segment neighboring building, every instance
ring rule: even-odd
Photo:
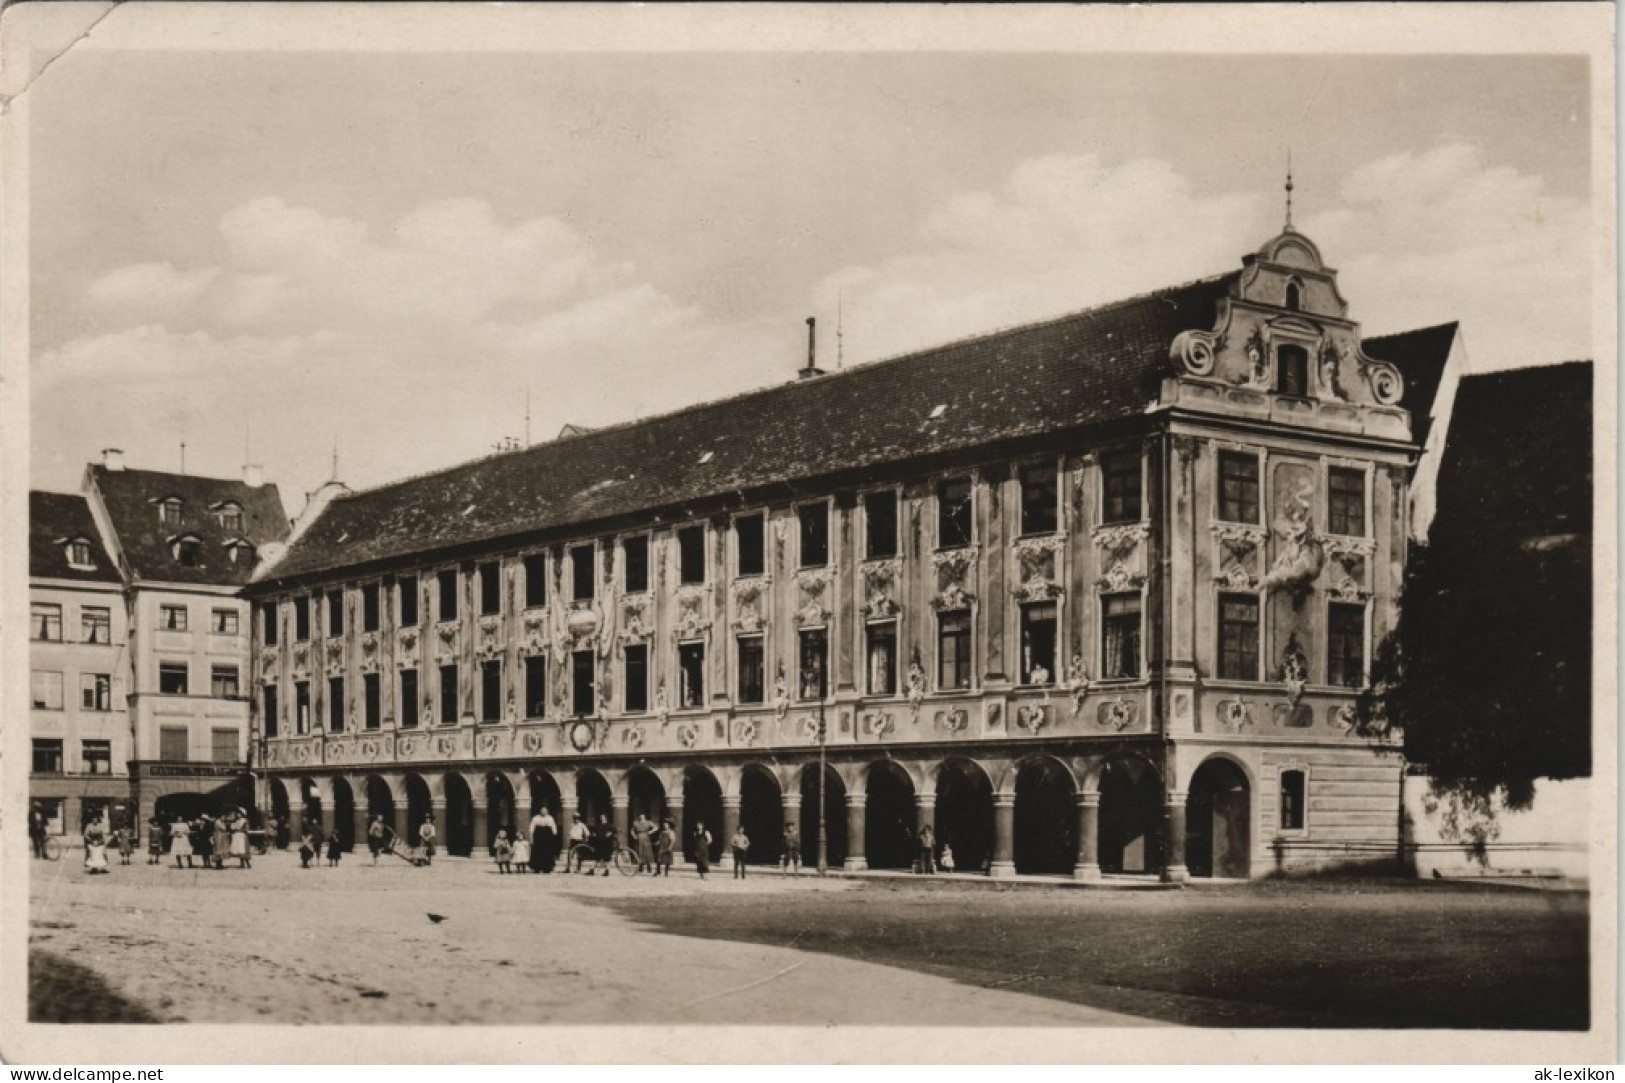
[[[452,852],[468,853],[542,803],[567,816],[670,814],[684,834],[702,820],[720,845],[743,822],[758,860],[774,860],[785,820],[795,821],[812,860],[822,757],[830,861],[851,868],[909,866],[922,824],[953,848],[959,869],[1096,876],[1109,872],[1244,876],[1332,862],[1395,859],[1401,765],[1392,744],[1356,734],[1354,704],[1376,643],[1394,624],[1406,546],[1413,415],[1431,415],[1425,391],[1409,401],[1402,371],[1370,355],[1315,245],[1289,227],[1229,274],[828,376],[810,364],[799,381],[637,422],[607,427],[331,500],[245,592],[256,601],[254,682],[274,810],[320,817],[352,837],[373,811],[412,831],[432,811]],[[1454,337],[1432,336],[1426,367],[1443,373]]]
[[[1457,323],[1450,323],[1366,340],[1363,345],[1368,356],[1393,364],[1401,373],[1405,382],[1403,401],[1408,404],[1430,404],[1429,408],[1412,407],[1412,440],[1420,450],[1411,485],[1411,538],[1418,540],[1426,537],[1437,510],[1438,476],[1445,454],[1445,442],[1460,381],[1470,365]]]
[[[252,788],[245,779],[250,748],[247,691],[250,643],[247,604],[238,597],[263,547],[286,539],[290,528],[276,486],[262,483],[257,468],[248,468],[242,481],[124,468],[121,453],[109,450],[102,463],[87,466],[83,490],[122,579],[129,640],[124,668],[132,746],[128,751],[131,799],[143,825],[162,804],[165,814],[215,806],[227,797],[219,791],[235,788],[243,805],[252,803]]]
[[[128,813],[130,790],[127,766],[133,752],[126,707],[128,640],[121,579],[83,495],[34,491],[29,494],[31,740],[30,799],[43,806],[54,834],[78,833],[84,824],[106,815],[110,821]]]

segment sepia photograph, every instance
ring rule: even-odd
[[[1616,1062],[1615,19],[1612,5],[565,5],[68,3],[9,6],[0,17],[0,150],[4,150],[0,382],[3,750],[0,1058],[12,1063],[1425,1063]]]

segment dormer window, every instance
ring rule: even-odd
[[[219,523],[224,530],[236,532],[240,532],[243,528],[243,514],[241,506],[235,503],[228,502],[218,506],[216,510]]]
[[[179,524],[181,520],[182,502],[178,497],[169,497],[159,502],[158,506],[161,524],[173,526]]]
[[[178,563],[185,567],[199,567],[202,560],[202,542],[197,538],[189,535],[173,539],[172,544],[172,550]]]
[[[1287,284],[1285,296],[1285,306],[1288,310],[1297,311],[1301,309],[1301,286],[1294,281]]]
[[[234,565],[252,565],[255,559],[256,549],[254,544],[245,539],[239,538],[226,543],[228,557]]]
[[[1308,366],[1309,358],[1307,349],[1298,345],[1281,345],[1276,351],[1276,393],[1297,397],[1308,397]]]
[[[95,564],[90,543],[84,539],[75,539],[68,542],[65,547],[65,551],[68,563],[73,569],[94,569]]]

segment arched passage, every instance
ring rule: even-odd
[[[430,790],[426,781],[418,774],[409,774],[404,777],[407,799],[407,820],[405,832],[407,845],[414,846],[419,842],[419,828],[431,816],[432,808]]]
[[[1159,777],[1147,762],[1136,757],[1120,757],[1107,761],[1101,772],[1098,838],[1099,863],[1104,873],[1146,873],[1155,871],[1163,866],[1161,841],[1162,789]]]
[[[955,871],[966,872],[986,871],[991,861],[993,837],[993,790],[991,780],[978,763],[964,759],[950,759],[938,768],[935,814],[935,833],[938,846],[952,848]]]
[[[529,808],[529,814],[533,816],[545,806],[550,812],[558,823],[562,813],[562,803],[560,790],[557,782],[550,773],[543,771],[531,771],[527,777]]]
[[[472,854],[475,842],[475,822],[473,796],[467,781],[457,772],[447,772],[444,777],[445,797],[445,822],[440,833],[448,855],[466,857]]]
[[[323,804],[319,788],[313,779],[301,776],[299,783],[301,797],[300,802],[300,830],[309,830],[319,838],[325,837],[325,821]]]
[[[913,867],[917,849],[915,830],[916,813],[914,788],[906,773],[895,762],[883,761],[870,765],[866,776],[865,855],[870,869],[907,869]]]
[[[646,766],[637,766],[628,771],[624,779],[624,785],[628,800],[628,818],[634,820],[641,814],[658,824],[666,813],[665,789],[658,776]]]
[[[502,772],[489,772],[484,779],[487,815],[486,822],[486,837],[479,841],[487,848],[493,846],[498,830],[506,831],[510,840],[516,837],[516,833],[521,827],[512,784]]]
[[[830,868],[840,868],[847,856],[846,787],[838,773],[831,767],[826,766],[824,772],[824,823],[827,863]],[[800,773],[800,787],[801,799],[799,827],[803,865],[809,868],[816,868],[818,855],[819,807],[818,797],[819,777],[817,764],[808,764]]]
[[[271,777],[269,785],[271,807],[270,814],[275,822],[271,824],[261,824],[262,828],[274,832],[273,841],[278,848],[286,848],[288,844],[290,825],[290,805],[287,789],[281,779]]]
[[[1021,765],[1016,777],[1014,820],[1014,856],[1017,872],[1023,874],[1072,874],[1077,859],[1077,815],[1074,785],[1069,772],[1058,762],[1046,756],[1031,759]]]
[[[750,765],[744,768],[740,778],[740,823],[750,841],[749,862],[756,865],[769,865],[778,863],[782,851],[783,815],[781,791],[776,778],[765,768],[758,765]]]
[[[355,802],[353,790],[348,780],[342,777],[335,777],[332,781],[333,807],[331,821],[327,828],[338,833],[341,851],[349,852],[353,850],[355,842]]]
[[[385,825],[398,834],[402,831],[402,826],[397,820],[394,794],[384,779],[378,776],[368,776],[365,780],[364,785],[368,824],[377,816],[383,816]]]
[[[577,813],[589,827],[597,826],[601,817],[608,822],[612,816],[613,807],[611,787],[603,775],[596,770],[582,769],[576,774],[576,793]]]
[[[1237,765],[1226,758],[1214,757],[1201,764],[1192,779],[1186,811],[1186,863],[1191,876],[1245,878],[1250,874],[1251,799],[1248,778]]]
[[[702,824],[713,840],[708,853],[710,861],[718,861],[727,840],[722,837],[722,791],[717,779],[708,769],[698,766],[690,766],[684,770],[683,781],[685,832],[686,837],[683,841],[683,851],[688,860],[694,860],[696,852],[693,843],[696,828]]]

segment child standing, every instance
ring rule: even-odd
[[[302,833],[299,851],[302,868],[310,868],[312,858],[316,856],[316,840],[308,828]]]
[[[939,865],[942,872],[947,873],[953,872],[955,867],[953,853],[950,845],[944,843],[942,847],[941,856],[939,861]]]
[[[132,831],[127,827],[121,826],[114,831],[122,865],[129,865],[134,846]]]
[[[499,830],[492,846],[492,854],[500,874],[506,874],[510,872],[510,866],[512,859],[512,847],[509,841],[505,830]]]
[[[334,830],[329,835],[327,841],[327,858],[330,867],[338,867],[342,852],[341,841],[338,832]]]
[[[734,878],[742,879],[746,878],[747,858],[750,841],[742,825],[735,830],[730,843],[734,864]]]
[[[514,872],[521,874],[525,873],[529,870],[532,854],[532,848],[530,840],[523,833],[516,833],[512,848],[512,860],[515,867]]]

